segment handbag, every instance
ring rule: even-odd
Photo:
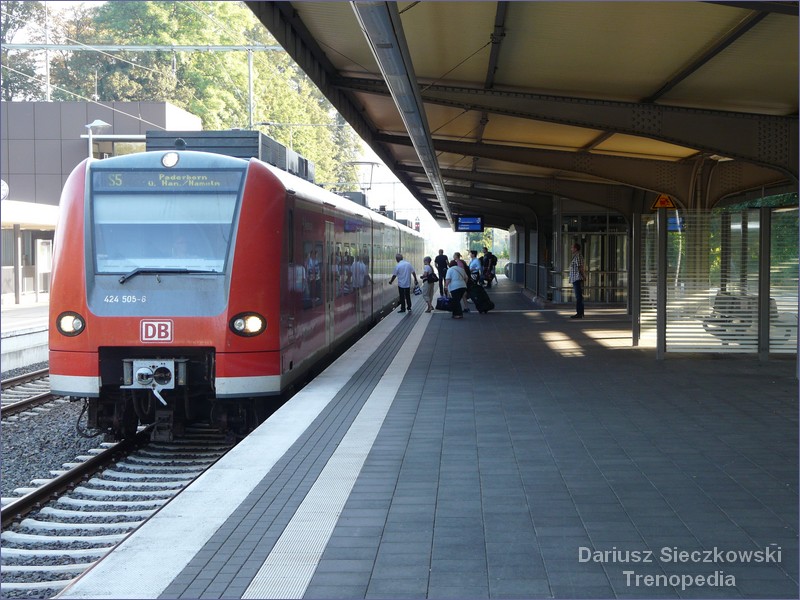
[[[421,295],[422,293],[422,291],[419,285],[418,284],[414,286],[413,290],[413,294],[416,295]]]
[[[453,306],[452,298],[443,296],[438,296],[436,303],[436,310],[452,311],[452,304]]]

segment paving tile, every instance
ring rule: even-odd
[[[350,600],[354,598],[364,598],[366,595],[367,586],[349,585],[319,585],[312,582],[307,588],[303,597],[311,600],[323,598],[333,600]],[[242,597],[240,595],[234,597]]]
[[[428,590],[428,578],[419,579],[399,578],[397,579],[380,579],[370,581],[365,597],[366,598],[425,598]]]
[[[462,570],[461,572],[439,571],[431,571],[430,576],[430,585],[433,587],[459,587],[463,586],[470,587],[479,587],[484,588],[488,587],[488,577],[486,571],[470,572]]]
[[[434,599],[449,599],[462,600],[466,598],[489,598],[489,591],[486,586],[450,586],[446,587],[434,586],[430,586],[428,590],[428,598]]]
[[[491,598],[527,599],[536,598],[547,598],[552,597],[552,591],[549,583],[546,578],[539,579],[517,578],[506,578],[494,579],[489,580],[489,593]]]
[[[364,571],[365,572],[318,572],[314,574],[311,583],[315,585],[333,585],[356,586],[365,586],[370,580],[370,572]]]
[[[375,562],[373,559],[343,559],[339,558],[331,559],[322,558],[317,566],[315,573],[338,572],[372,572]]]

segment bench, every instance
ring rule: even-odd
[[[758,297],[753,295],[719,292],[716,296],[711,313],[702,321],[705,331],[717,337],[725,343],[740,338],[751,336],[755,337],[758,333]],[[769,298],[769,311],[770,333],[771,339],[789,339],[797,331],[797,316],[791,313],[779,314],[775,298]]]

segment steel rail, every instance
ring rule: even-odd
[[[133,438],[124,440],[91,458],[26,495],[8,504],[0,510],[1,527],[5,529],[18,519],[57,497],[60,493],[78,483],[84,478],[93,474],[116,460],[118,456],[126,454],[149,441],[152,425],[138,432]]]
[[[45,404],[53,400],[57,397],[50,392],[45,392],[16,402],[10,403],[0,409],[3,418],[18,414],[39,405]]]
[[[42,378],[49,374],[49,369],[45,368],[40,370],[20,375],[6,379],[2,381],[2,390],[6,390],[8,388]]]

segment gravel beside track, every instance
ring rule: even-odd
[[[76,423],[83,406],[83,401],[70,402],[60,401],[36,410],[39,414],[28,416],[23,415],[2,422],[2,463],[0,467],[0,494],[4,497],[15,496],[13,490],[20,487],[29,487],[32,480],[51,478],[50,470],[61,469],[63,463],[74,462],[76,457],[97,446],[102,442],[102,437],[87,439],[80,436],[76,431]],[[46,363],[32,366],[26,369],[3,372],[2,379],[47,367]]]
[[[40,363],[36,363],[24,368],[14,369],[0,372],[0,379],[5,380],[16,376],[34,372],[38,370],[45,369],[49,366],[47,362]]]

